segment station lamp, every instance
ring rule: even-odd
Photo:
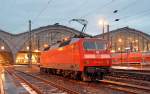
[[[1,46],[1,50],[4,50],[6,48],[3,46]]]
[[[29,46],[27,46],[26,49],[29,50]]]
[[[120,42],[122,42],[122,39],[120,38],[117,40]]]
[[[62,40],[67,41],[69,39],[66,37]]]
[[[104,19],[100,19],[102,20],[99,20],[98,24],[99,22],[99,25],[103,26],[108,25],[108,22]]]
[[[135,42],[138,42],[138,40],[135,40]]]
[[[118,50],[120,51],[121,49],[119,46]]]
[[[124,48],[127,50],[128,50],[132,49],[129,47]]]
[[[116,50],[111,50],[112,53],[116,52],[114,51]]]
[[[35,49],[34,52],[41,52],[37,49]]]
[[[48,44],[44,44],[44,48],[47,48],[49,45]]]

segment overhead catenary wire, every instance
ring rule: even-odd
[[[114,2],[115,1],[117,0],[112,0],[108,2],[99,8],[97,8],[91,11],[86,13],[82,16],[79,18],[83,18],[87,16],[93,12],[99,9],[99,11],[103,11],[101,10],[105,8]]]
[[[132,17],[137,18],[135,17],[141,18],[147,14],[149,14],[150,13],[150,9],[146,9],[148,10],[144,10],[140,12],[136,12],[135,15],[131,15],[133,16],[129,15],[121,17],[118,17],[117,20],[119,19],[119,22],[126,20],[129,18],[134,18]],[[129,8],[131,7],[129,6],[133,6],[136,5],[136,4],[138,0],[136,0],[130,3],[124,7],[120,9],[117,9],[117,14],[118,12],[118,11],[121,12],[123,12],[119,10],[122,10],[123,10],[123,11]],[[115,26],[119,24],[118,22],[117,24],[115,21],[116,19],[110,22],[116,23],[114,24],[110,26]],[[132,21],[130,20],[128,21],[126,22],[128,22]]]
[[[42,8],[40,12],[37,14],[39,15],[36,15],[33,19],[29,19],[32,21],[32,24],[35,23],[40,16],[48,7],[48,6],[52,1],[53,0],[49,0],[44,7],[45,8]],[[27,22],[23,23],[24,24],[20,26],[21,28],[24,27],[24,26],[26,23]]]
[[[148,9],[137,13],[136,12],[134,16],[127,16],[120,18],[121,20],[119,21],[124,21],[129,18],[134,18],[132,17],[140,19],[141,17],[142,19],[142,17],[147,15],[150,14],[150,9]],[[128,22],[132,21],[130,20],[128,21],[126,22]],[[116,25],[115,23],[114,25]]]
[[[136,0],[132,2],[123,7],[119,9],[115,9],[115,10],[111,12],[118,15],[119,15],[119,13],[124,11],[129,8],[135,5],[136,5],[136,4],[138,0]],[[118,18],[118,17],[113,20],[114,21],[120,21],[121,18]],[[111,16],[108,16],[109,19]]]
[[[43,12],[47,9],[49,5],[53,0],[49,0],[45,6],[44,5],[44,9],[43,7],[40,12],[37,14],[39,15],[37,15],[32,19],[32,23],[36,22],[37,20]]]
[[[123,7],[123,8],[117,10],[125,10],[129,8],[131,7],[129,6],[133,6],[136,5],[137,1],[138,1],[140,0],[136,0],[132,2]]]

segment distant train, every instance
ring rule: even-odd
[[[50,47],[50,49],[46,51],[41,52],[40,61],[40,71],[56,75],[60,75],[62,76],[71,78],[76,79],[80,79],[84,81],[93,81],[98,79],[101,80],[106,73],[107,75],[110,71],[110,68],[112,64],[111,55],[111,54],[108,48],[108,43],[106,40],[94,38],[72,38],[56,44]]]
[[[112,64],[125,64],[129,63],[132,64],[136,64],[141,63],[143,59],[142,58],[142,53],[140,52],[131,52],[129,53],[113,53],[112,56]]]
[[[142,52],[138,51],[140,52],[136,52],[122,53],[112,53],[112,64],[129,64],[127,63],[132,64],[142,64],[140,63],[150,64],[150,52]]]

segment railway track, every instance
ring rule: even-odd
[[[30,82],[29,80],[32,79],[36,79],[35,78],[44,80],[44,83],[46,80],[46,85],[50,82],[55,82],[56,88],[58,84],[63,86],[63,89],[61,89],[57,88],[58,92],[57,93],[59,92],[59,94],[64,93],[62,94],[104,94],[102,93],[99,92],[103,90],[106,88],[107,88],[106,90],[107,93],[103,93],[106,94],[116,94],[116,93],[118,94],[150,94],[150,89],[147,87],[146,89],[142,87],[142,88],[137,85],[132,85],[125,83],[127,84],[123,83],[118,83],[117,81],[103,80],[97,83],[96,81],[96,83],[86,82],[75,80],[70,79],[59,76],[54,75],[42,74],[42,75],[38,73],[34,74],[30,73],[29,75],[29,73],[25,73],[20,71],[15,71],[16,75],[23,77],[24,77],[24,79]],[[44,90],[44,92],[48,92],[50,91],[47,91],[51,89],[47,88],[42,89],[41,86],[44,87],[44,86],[47,87],[47,86],[40,84],[40,87],[34,86],[37,84],[34,84],[30,83],[32,88],[37,92],[39,92],[38,90],[40,90],[40,92],[39,94],[49,94],[47,93],[43,93]],[[34,80],[33,83],[37,82],[39,85],[39,82]],[[29,79],[26,79],[26,75],[29,76],[29,78],[27,77]],[[65,84],[68,85],[70,86],[68,87],[66,87]],[[107,92],[109,90],[113,90],[110,92]],[[67,88],[67,90],[64,90],[64,88]],[[50,84],[50,86],[54,86],[52,85]],[[69,92],[66,91],[70,90],[69,91]],[[76,90],[74,89],[77,88]],[[115,93],[111,93],[114,92],[115,92]],[[51,94],[53,93],[48,93]],[[25,74],[25,78],[24,76]],[[70,84],[71,83],[73,84]],[[37,88],[37,91],[36,90]],[[98,90],[100,91],[97,91]],[[31,78],[30,77],[31,76]]]
[[[126,83],[113,81],[107,80],[104,80],[100,81],[102,84],[105,84],[103,85],[112,89],[122,91],[133,94],[150,94],[150,88],[148,87],[137,85],[130,84]]]
[[[120,78],[134,79],[137,80],[149,81],[150,83],[150,71],[146,70],[131,70],[117,69],[112,69],[112,71],[110,75],[109,76]]]
[[[64,87],[60,85],[53,83],[42,78],[37,77],[33,75],[20,71],[14,70],[13,72],[7,69],[5,70],[12,75],[13,74],[23,81],[24,82],[29,86],[36,92],[38,93],[36,94],[79,94],[79,93]]]
[[[143,94],[141,93],[145,94],[149,94],[150,92],[150,88],[148,87],[141,86],[137,85],[132,85],[127,83],[123,83],[115,81],[106,80],[102,80],[99,82],[95,82],[97,83],[93,82],[92,83],[90,82],[86,82],[74,80],[69,79],[67,80],[74,83],[74,85],[77,84],[81,86],[89,87],[99,89],[103,87],[104,87],[115,90],[116,91],[125,92],[125,94],[127,93],[128,94]],[[40,77],[43,77],[48,80],[49,80],[47,77],[47,75],[43,76]],[[67,79],[59,76],[58,76],[58,78],[63,79]]]
[[[138,86],[139,84],[139,86],[150,87],[150,82],[148,81],[138,80],[134,79],[124,78],[120,77],[122,78],[118,77],[110,76],[105,76],[104,79],[106,80],[118,82],[126,83],[136,85]],[[150,89],[150,88],[149,87],[149,89]]]

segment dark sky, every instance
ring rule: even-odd
[[[69,20],[77,18],[87,19],[88,23],[86,31],[86,32],[93,35],[100,34],[102,31],[102,26],[98,24],[101,19],[105,19],[110,26],[110,30],[111,30],[127,26],[137,29],[150,34],[150,29],[149,31],[150,23],[150,0],[0,0],[0,29],[12,33],[20,33],[28,30],[28,20],[31,19],[32,21],[32,28],[35,28],[48,25],[51,25],[55,23],[60,23],[61,25],[65,25],[74,28],[81,31],[82,25],[76,22],[73,22],[69,23]],[[113,13],[114,9],[119,11],[117,13]],[[120,19],[120,21],[116,22],[114,20],[116,19]]]

